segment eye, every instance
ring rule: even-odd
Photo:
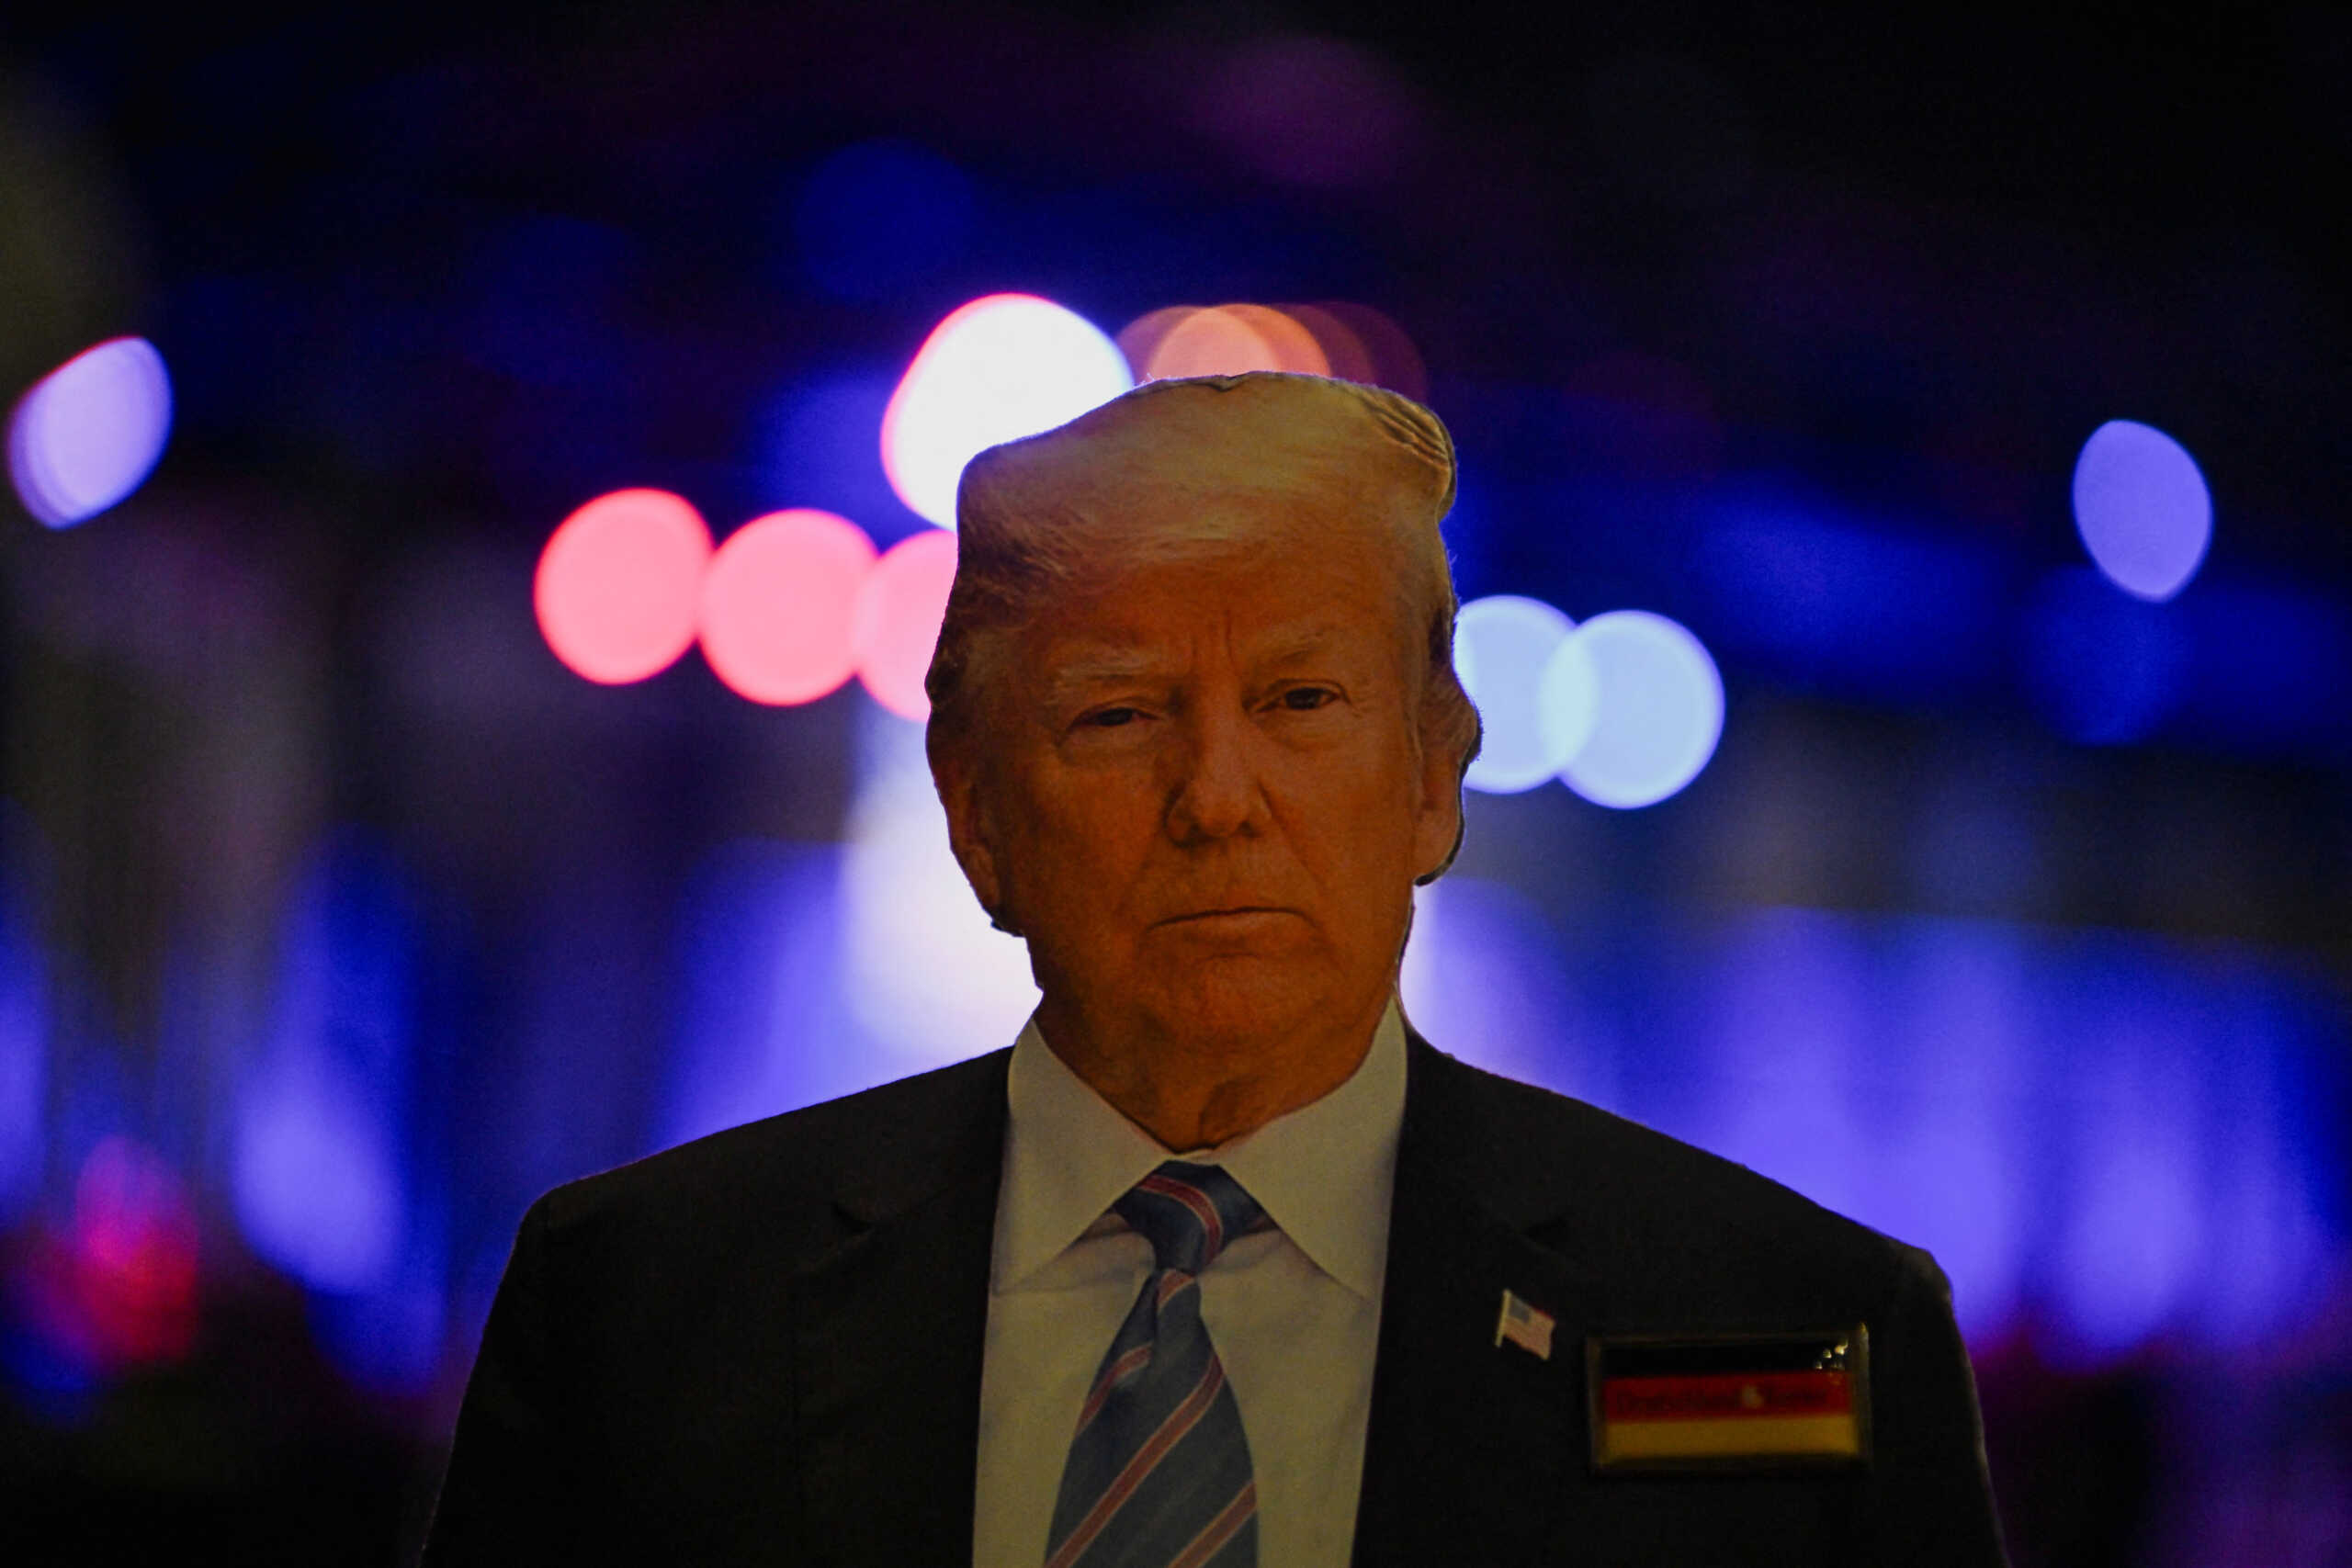
[[[1130,707],[1109,707],[1090,713],[1082,716],[1079,722],[1080,728],[1110,728],[1123,727],[1134,721],[1139,715],[1139,710]]]
[[[1329,688],[1314,686],[1292,688],[1282,694],[1280,700],[1283,706],[1291,711],[1306,712],[1319,708],[1338,700],[1338,694]]]

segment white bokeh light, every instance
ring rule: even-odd
[[[49,527],[66,527],[108,510],[138,489],[161,459],[173,420],[170,379],[159,352],[143,338],[119,337],[96,345],[59,367],[23,397],[11,420],[8,459],[15,486],[27,509]]]
[[[1574,629],[1574,623],[1559,610],[1539,600],[1515,595],[1496,595],[1476,600],[1461,607],[1455,627],[1454,660],[1457,675],[1479,711],[1484,728],[1481,751],[1464,777],[1468,786],[1490,793],[1515,793],[1533,788],[1557,773],[1567,758],[1562,743],[1575,739],[1576,723],[1546,725],[1544,718],[1544,678],[1552,659]]]
[[[992,929],[950,852],[944,813],[925,760],[922,730],[869,706],[860,718],[860,784],[851,812],[842,874],[843,942],[840,987],[850,1012],[879,1055],[874,1082],[949,1063],[1012,1042],[1038,999],[1023,942]]]
[[[1113,340],[1076,313],[1035,295],[996,294],[969,303],[947,316],[925,341],[893,395],[883,422],[881,443],[883,465],[895,491],[911,510],[941,527],[954,527],[956,494],[962,469],[975,455],[989,446],[1055,428],[1131,389],[1135,382],[1126,358]]]
[[[2072,478],[2072,502],[2078,531],[2096,565],[2118,588],[2144,600],[2161,602],[2176,596],[2197,573],[2210,545],[2213,527],[2211,494],[2196,461],[2181,445],[2161,430],[2126,419],[2102,423],[2085,443]]]
[[[1721,734],[1724,710],[1723,684],[1713,660],[1697,638],[1677,622],[1648,612],[1622,609],[1593,617],[1573,634],[1589,658],[1598,686],[1597,716],[1589,735],[1560,772],[1565,784],[1589,801],[1618,809],[1649,806],[1674,795],[1694,779],[1712,758]]]

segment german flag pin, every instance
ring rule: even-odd
[[[1592,1464],[1600,1472],[1743,1472],[1867,1464],[1870,1451],[1868,1332],[1860,1325],[1849,1328],[1797,1333],[1594,1337],[1586,1343]]]

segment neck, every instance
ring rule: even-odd
[[[1323,1021],[1274,1036],[1206,1042],[1148,1023],[1111,1032],[1091,1026],[1080,1010],[1046,996],[1039,1006],[1039,1031],[1057,1057],[1104,1100],[1172,1153],[1204,1149],[1238,1138],[1329,1093],[1352,1076],[1364,1058],[1390,998],[1386,991],[1340,1021]]]

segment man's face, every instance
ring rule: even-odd
[[[981,897],[1027,937],[1049,1021],[1081,1026],[1102,1050],[1168,1043],[1215,1053],[1369,1021],[1386,999],[1408,923],[1411,885],[1452,849],[1459,810],[1453,761],[1417,746],[1418,693],[1409,690],[1394,561],[1361,524],[1317,527],[1272,513],[1245,519],[1265,541],[1200,559],[1136,568],[1076,593],[1012,639],[997,716],[967,788],[942,775],[956,851]]]

